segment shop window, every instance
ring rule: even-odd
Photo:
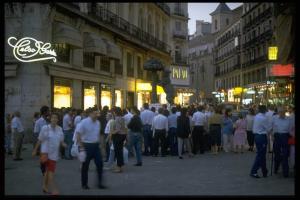
[[[120,90],[115,90],[115,106],[118,107],[122,108],[123,107],[122,104],[123,100],[122,91]]]
[[[64,43],[59,43],[61,44],[53,44],[53,46],[52,46],[55,51],[57,55],[57,57],[56,57],[59,62],[70,63],[70,51],[71,53],[70,47],[69,45]]]
[[[121,75],[123,74],[123,66],[121,62],[121,60],[115,60],[115,73]]]
[[[127,95],[127,99],[126,103],[127,103],[126,107],[133,107],[134,105],[134,92],[128,92]]]
[[[98,87],[97,89],[97,84],[89,83],[85,82],[84,85],[84,93],[83,91],[84,97],[84,109],[86,109],[90,107],[95,107],[93,106],[97,105],[97,93]]]
[[[141,57],[138,56],[137,59],[137,71],[138,77],[139,79],[143,79],[143,68],[141,60]]]
[[[100,61],[101,64],[100,69],[103,71],[110,72],[110,61],[109,57],[106,56],[102,56],[101,59],[101,63]]]
[[[132,60],[132,55],[129,53],[127,53],[127,76],[130,77],[134,77],[134,68]]]
[[[83,57],[83,61],[84,67],[94,69],[95,67],[95,54],[93,53],[84,52]]]
[[[54,108],[71,107],[72,103],[72,86],[71,88],[72,83],[71,80],[61,79],[54,79],[53,84],[53,106]]]
[[[100,96],[101,104],[102,109],[105,106],[109,106],[107,107],[111,108],[112,96],[111,91],[111,87],[107,86],[109,85],[101,84],[101,98]]]

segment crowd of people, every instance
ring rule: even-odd
[[[40,155],[40,167],[44,177],[43,186],[43,192],[48,193],[51,187],[52,194],[58,194],[58,190],[55,184],[54,174],[58,157],[68,160],[74,159],[71,152],[74,145],[78,148],[78,152],[84,152],[84,159],[81,164],[81,184],[83,189],[89,189],[88,182],[88,175],[89,163],[93,158],[97,168],[99,185],[100,190],[106,188],[102,183],[103,160],[110,165],[114,172],[119,173],[124,172],[124,166],[127,162],[126,151],[131,156],[136,158],[136,166],[143,166],[143,156],[178,156],[179,159],[184,159],[183,155],[193,158],[196,154],[208,152],[216,156],[221,152],[243,153],[247,150],[252,152],[256,149],[256,157],[250,173],[250,177],[260,178],[257,171],[261,168],[263,177],[268,177],[268,170],[266,164],[266,156],[267,150],[274,153],[274,173],[277,174],[281,163],[283,176],[288,178],[289,172],[289,165],[294,166],[295,125],[294,106],[285,107],[281,106],[277,107],[271,105],[267,107],[263,105],[249,107],[247,113],[239,112],[237,118],[232,115],[233,111],[221,105],[197,105],[193,104],[187,107],[162,105],[157,110],[146,102],[141,110],[136,107],[122,109],[118,107],[109,108],[105,106],[100,110],[97,106],[84,110],[68,108],[57,109],[44,106],[34,114],[33,123],[33,156]],[[12,154],[15,161],[22,160],[21,155],[24,132],[20,112],[16,112],[12,115],[6,114],[6,138],[5,149],[8,154]]]

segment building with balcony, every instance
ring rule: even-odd
[[[170,10],[171,14],[170,23],[170,28],[172,36],[171,43],[170,41],[171,49],[172,62],[171,67],[171,81],[176,91],[176,96],[174,100],[175,103],[183,105],[189,103],[189,99],[193,92],[190,88],[190,71],[188,63],[188,19],[189,21],[188,14],[188,7],[187,3],[168,3]]]
[[[267,73],[271,63],[268,59],[268,47],[275,46],[275,40],[273,34],[274,26],[273,7],[274,3],[244,3],[243,7],[242,26],[243,33],[242,40],[242,52],[241,56],[242,70],[241,85],[251,91],[255,91],[253,95],[245,94],[244,98],[246,102],[266,103],[268,74]]]
[[[239,94],[234,94],[234,88],[240,87],[241,81],[241,47],[242,27],[241,22],[242,10],[242,6],[240,6],[232,11],[234,14],[232,18],[233,20],[231,24],[221,32],[218,35],[215,39],[214,52],[215,77],[214,90],[220,92],[224,93],[223,100],[232,102],[234,101],[239,102],[240,98]]]
[[[106,105],[110,107],[115,106],[126,107],[136,105],[140,108],[144,102],[150,102],[152,87],[142,87],[150,83],[150,73],[143,70],[143,62],[152,57],[159,59],[168,67],[174,62],[172,58],[170,45],[173,40],[173,32],[170,32],[170,10],[168,5],[160,3],[52,3],[48,4],[34,3],[5,3],[5,40],[14,35],[18,40],[24,37],[31,37],[39,41],[51,43],[52,47],[56,53],[57,63],[50,60],[45,60],[37,62],[20,62],[13,54],[13,48],[6,43],[5,48],[5,113],[11,113],[18,109],[24,119],[31,119],[34,113],[43,105],[56,108],[69,107],[85,109],[96,105],[102,107]],[[166,96],[162,89],[159,98],[161,103],[166,103]],[[24,120],[24,128],[31,128],[32,120]]]

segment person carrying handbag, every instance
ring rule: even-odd
[[[45,171],[43,183],[43,192],[47,194],[57,195],[60,193],[59,192],[54,180],[54,175],[56,167],[56,163],[59,158],[59,152],[60,146],[67,147],[67,146],[64,142],[64,137],[63,132],[61,127],[57,125],[58,119],[58,114],[52,112],[51,117],[50,124],[48,125],[43,126],[40,133],[39,132],[38,141],[32,153],[32,156],[36,156],[38,148],[41,144],[41,147],[40,162],[45,165]],[[49,187],[52,187],[52,191],[50,194],[49,191]]]

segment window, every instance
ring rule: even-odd
[[[108,72],[110,72],[110,61],[109,57],[105,56],[103,56],[102,55],[101,60],[100,64],[101,62],[100,69],[100,70]]]
[[[226,25],[229,25],[229,20],[230,19],[226,18]]]
[[[61,62],[70,63],[70,46],[68,44],[62,43],[60,44],[53,44],[53,48],[55,51],[57,55],[57,60]]]
[[[92,83],[84,82],[84,110],[90,107],[94,107],[92,106],[97,105],[97,93],[98,87],[96,83]]]
[[[110,87],[107,85],[101,84],[101,97],[100,95],[101,103],[101,107],[103,108],[105,106],[109,106],[107,107],[111,108],[111,102],[112,98],[111,87]]]
[[[217,30],[217,20],[215,20],[215,30]]]
[[[91,52],[92,53],[88,52],[84,52],[83,55],[83,63],[84,67],[94,69],[95,67],[95,54]]]
[[[122,65],[120,60],[115,60],[115,73],[121,75],[123,74],[123,65]]]
[[[175,24],[176,31],[181,31],[181,22],[176,21]]]
[[[134,68],[132,60],[132,55],[129,53],[127,53],[127,76],[130,77],[134,77]]]
[[[143,67],[141,61],[141,57],[138,56],[137,59],[137,70],[138,68],[137,73],[138,71],[137,75],[138,73],[138,78],[141,79],[143,79]]]
[[[71,80],[63,79],[58,79],[54,78],[53,85],[53,106],[54,108],[71,107],[72,103],[72,87],[71,89],[72,82]]]

